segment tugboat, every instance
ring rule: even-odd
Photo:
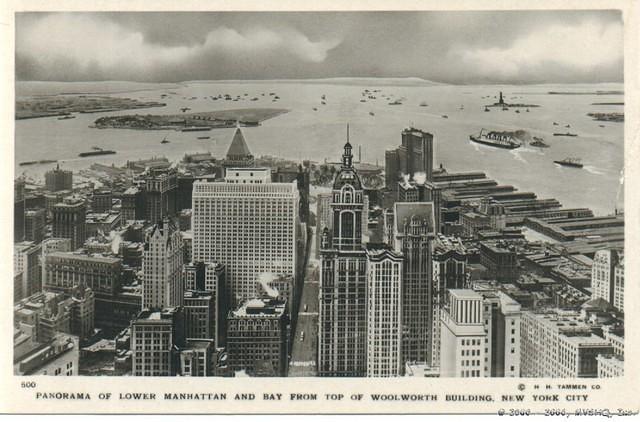
[[[536,137],[534,136],[532,141],[528,144],[535,147],[546,148],[550,147],[551,146],[546,143],[545,143],[543,139],[539,137]]]
[[[501,132],[491,131],[487,133],[483,133],[485,129],[482,129],[479,135],[470,135],[469,137],[471,141],[485,145],[495,147],[506,149],[514,149],[518,148],[522,145],[515,140],[513,136],[507,133]]]
[[[562,160],[554,160],[554,163],[564,166],[578,168],[582,168],[583,166],[580,159],[578,158],[574,158],[568,157]]]

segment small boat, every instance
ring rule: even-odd
[[[580,159],[568,157],[562,160],[554,160],[554,163],[558,164],[562,166],[578,168],[582,168],[583,166]]]
[[[490,109],[489,108],[485,106],[484,111],[485,112],[490,112]]]
[[[604,125],[599,125],[599,127],[603,128],[606,126]]]
[[[167,140],[166,137],[166,135],[161,142],[159,143],[164,144],[170,143],[171,142]]]
[[[568,133],[553,133],[553,136],[559,136],[576,137],[577,135],[577,134],[566,132]]]
[[[526,112],[530,112],[530,111],[527,107]]]
[[[503,111],[508,111],[509,109],[509,108],[505,106],[505,107],[502,108]]]
[[[313,111],[317,111],[317,108],[315,107],[313,107]]]
[[[557,122],[553,122],[553,125],[556,126],[559,124]]]
[[[188,107],[184,107],[180,109],[184,114],[186,111],[192,110]]]
[[[197,139],[202,139],[200,140],[206,139],[210,139],[210,136],[201,136],[197,137]]]
[[[360,102],[364,102],[363,103],[367,101],[365,99],[361,99]]]
[[[58,120],[62,120],[73,119],[77,117],[73,115],[72,115],[64,115],[66,116],[58,117]]]
[[[448,119],[448,115],[443,115],[440,117],[447,119]]]
[[[323,105],[326,105],[326,102],[325,101],[321,101],[322,106]]]
[[[253,97],[252,99],[251,97],[251,101],[256,101],[259,99],[257,97]]]
[[[321,97],[322,100],[325,100],[326,99],[326,95],[324,93]]]
[[[429,105],[425,102],[422,102],[418,105],[421,107],[426,107]]]
[[[568,128],[572,127],[568,124],[564,126],[566,127],[564,128]]]
[[[516,111],[514,112],[519,114],[521,112],[518,110],[514,110]]]
[[[533,141],[532,141],[528,144],[531,146],[543,148],[547,148],[550,146],[541,138],[533,136]]]
[[[398,100],[396,100],[394,101],[387,104],[389,105],[402,105],[402,102]]]
[[[369,112],[370,117],[371,116],[375,116],[375,113],[373,112]]]

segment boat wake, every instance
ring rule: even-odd
[[[592,174],[599,175],[603,175],[606,173],[603,171],[593,166],[584,166],[583,169]]]
[[[526,164],[528,164],[528,161],[527,161],[521,156],[520,151],[515,150],[511,150],[510,152],[514,157],[516,160]]]

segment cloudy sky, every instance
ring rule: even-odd
[[[623,27],[621,15],[618,11],[518,11],[514,12],[333,12],[245,13],[241,12],[191,13],[20,13],[16,15],[16,76],[18,80],[82,81],[95,80],[122,80],[160,82],[175,82],[192,80],[354,77],[418,77],[448,83],[615,82],[623,80]]]

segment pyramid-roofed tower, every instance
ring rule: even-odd
[[[250,151],[240,128],[238,127],[235,132],[232,140],[226,155],[226,158],[224,164],[225,167],[252,167],[254,164],[254,157]]]

